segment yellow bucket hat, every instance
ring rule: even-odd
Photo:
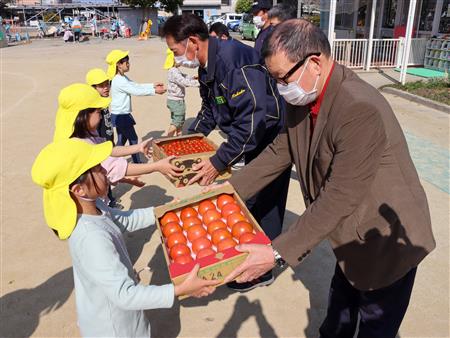
[[[103,82],[108,81],[110,80],[108,76],[104,70],[98,68],[94,68],[89,71],[86,75],[86,83],[91,86],[96,85],[102,84]]]
[[[112,80],[116,74],[116,66],[118,61],[124,58],[129,55],[129,51],[117,50],[113,50],[107,55],[106,59],[106,63],[108,64],[107,74],[110,80]]]
[[[43,205],[45,218],[49,227],[55,230],[59,238],[63,240],[68,238],[75,227],[77,219],[77,212],[76,205],[69,192],[69,186],[73,182],[89,169],[97,165],[106,159],[112,153],[112,143],[108,141],[100,144],[93,145],[78,139],[67,139],[47,145],[39,154],[33,165],[31,173],[33,181],[44,189],[43,194]]]
[[[167,56],[164,65],[163,69],[167,70],[173,67],[175,63],[175,59],[174,54],[170,49],[167,49],[166,52]]]
[[[63,88],[61,91],[58,98],[58,110],[56,115],[55,126],[54,141],[69,138],[73,132],[75,120],[81,110],[89,108],[107,108],[112,99],[101,97],[99,93],[93,88],[87,84],[76,83]]]

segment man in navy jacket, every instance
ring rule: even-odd
[[[174,52],[176,62],[187,67],[199,67],[200,92],[202,99],[202,107],[196,119],[190,127],[189,132],[193,133],[200,132],[206,136],[217,127],[227,135],[227,141],[222,144],[215,155],[201,162],[196,169],[198,173],[189,183],[199,182],[202,186],[211,184],[219,173],[240,160],[243,155],[247,164],[268,146],[282,129],[284,124],[285,107],[277,90],[276,83],[270,76],[265,67],[260,64],[260,55],[254,49],[235,40],[223,41],[209,37],[206,24],[197,16],[190,14],[172,16],[164,25],[163,34],[170,49]],[[290,169],[264,189],[255,197],[247,203],[251,212],[271,239],[277,237],[281,232],[290,175]],[[248,290],[256,286],[270,283],[274,280],[271,274],[248,285],[240,285],[240,290]]]

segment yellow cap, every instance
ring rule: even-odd
[[[102,84],[103,82],[108,81],[110,80],[106,72],[101,69],[97,68],[93,69],[91,69],[86,75],[86,83],[91,86],[96,85]]]
[[[75,203],[69,192],[69,185],[82,175],[86,171],[104,161],[112,153],[112,143],[108,141],[100,144],[93,145],[78,139],[66,139],[48,145],[39,153],[33,165],[31,173],[33,181],[44,189],[43,194],[43,205],[45,218],[48,226],[56,231],[60,239],[67,239],[71,234],[76,225],[77,217],[77,211]]]
[[[112,80],[116,74],[116,66],[118,61],[124,58],[129,55],[129,51],[117,50],[113,50],[107,55],[106,59],[106,63],[108,64],[107,76]]]
[[[169,49],[166,50],[167,56],[164,65],[164,69],[168,70],[169,69],[173,67],[175,63],[175,60],[174,53]]]
[[[111,100],[110,98],[101,97],[97,90],[86,84],[76,83],[63,88],[61,91],[58,98],[58,110],[56,116],[55,126],[54,141],[69,138],[73,132],[76,118],[81,110],[89,108],[107,108]]]

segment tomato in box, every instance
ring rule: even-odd
[[[182,256],[177,256],[174,260],[175,263],[182,264],[182,265],[187,264],[193,261],[192,257],[189,255],[180,255]]]
[[[245,233],[240,236],[239,241],[240,244],[245,244],[253,240],[255,236],[255,234],[253,233]]]
[[[171,234],[179,232],[180,233],[182,232],[182,228],[181,227],[178,223],[174,222],[169,222],[171,223],[167,223],[162,229],[163,234],[167,239]]]
[[[251,224],[247,222],[243,221],[242,222],[238,222],[232,226],[232,234],[236,239],[240,239],[240,236],[244,234],[245,233],[249,233],[253,232],[253,228]]]
[[[236,244],[237,244],[235,240],[231,238],[225,238],[217,244],[218,251],[221,252],[225,251],[225,250],[236,246]]]
[[[167,237],[167,245],[169,249],[175,245],[180,243],[185,244],[187,244],[187,240],[183,233],[181,232],[177,232],[173,233]]]
[[[160,219],[160,223],[163,227],[164,226],[168,223],[173,222],[179,222],[179,219],[177,215],[173,212],[168,212]]]
[[[193,217],[197,217],[198,213],[197,212],[194,208],[190,207],[185,207],[187,208],[182,209],[180,216],[181,220],[184,222],[185,219]]]
[[[204,237],[208,234],[202,225],[194,225],[188,229],[187,234],[189,241],[192,242],[201,237]]]
[[[202,250],[201,250],[197,253],[196,258],[198,259],[211,255],[213,255],[217,252],[210,248],[206,248]]]
[[[236,204],[234,203],[230,203],[225,205],[224,205],[221,210],[221,213],[222,217],[226,218],[230,215],[234,213],[239,213],[241,212],[241,208]]]
[[[207,225],[212,222],[218,220],[220,220],[221,216],[221,215],[218,211],[214,209],[209,209],[211,210],[207,210],[203,215],[203,222]]]
[[[180,243],[175,245],[170,249],[170,256],[173,260],[174,259],[179,256],[188,255],[190,255],[190,251],[189,247],[185,244]]]
[[[247,219],[240,213],[233,213],[227,217],[227,223],[228,227],[232,228],[234,224],[235,224],[242,221],[247,221]]]
[[[210,222],[207,226],[207,230],[210,235],[212,235],[213,232],[218,229],[227,229],[227,228],[226,224],[223,221],[219,220],[215,220],[217,221]]]
[[[195,254],[198,254],[199,251],[209,248],[211,248],[212,245],[209,239],[205,237],[202,237],[198,238],[192,242],[192,249]]]
[[[214,151],[214,148],[207,142],[200,138],[194,138],[190,139],[188,138],[178,140],[173,140],[168,142],[161,145],[161,147],[168,156],[174,155],[181,156],[191,154],[201,153]]]
[[[202,221],[199,218],[195,217],[191,217],[186,219],[183,221],[183,229],[187,231],[188,231],[189,228],[195,225],[202,225]]]
[[[219,242],[226,238],[232,238],[232,236],[231,234],[228,230],[224,229],[218,229],[214,231],[211,236],[213,244],[217,246]]]
[[[214,204],[209,200],[204,200],[199,204],[198,211],[202,216],[206,211],[211,210],[216,210],[216,208]]]
[[[235,201],[233,197],[227,194],[221,194],[217,199],[217,205],[219,209],[220,209],[224,208],[222,207],[230,203],[235,203]]]

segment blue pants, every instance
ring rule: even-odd
[[[124,146],[127,141],[128,141],[130,145],[134,145],[138,143],[138,138],[135,129],[133,125],[129,126],[122,126],[116,125],[116,129],[118,137],[117,141],[117,145],[122,146]],[[134,163],[142,163],[140,159],[139,154],[132,154],[132,159]]]
[[[320,329],[320,338],[326,338],[330,337],[337,338],[344,338],[353,337],[358,323],[358,313],[360,317],[358,338],[395,338],[408,306],[414,282],[416,272],[416,268],[411,269],[406,275],[390,285],[383,288],[371,291],[362,291],[353,287],[349,282],[338,265],[336,264],[335,273],[331,282],[327,315]]]

